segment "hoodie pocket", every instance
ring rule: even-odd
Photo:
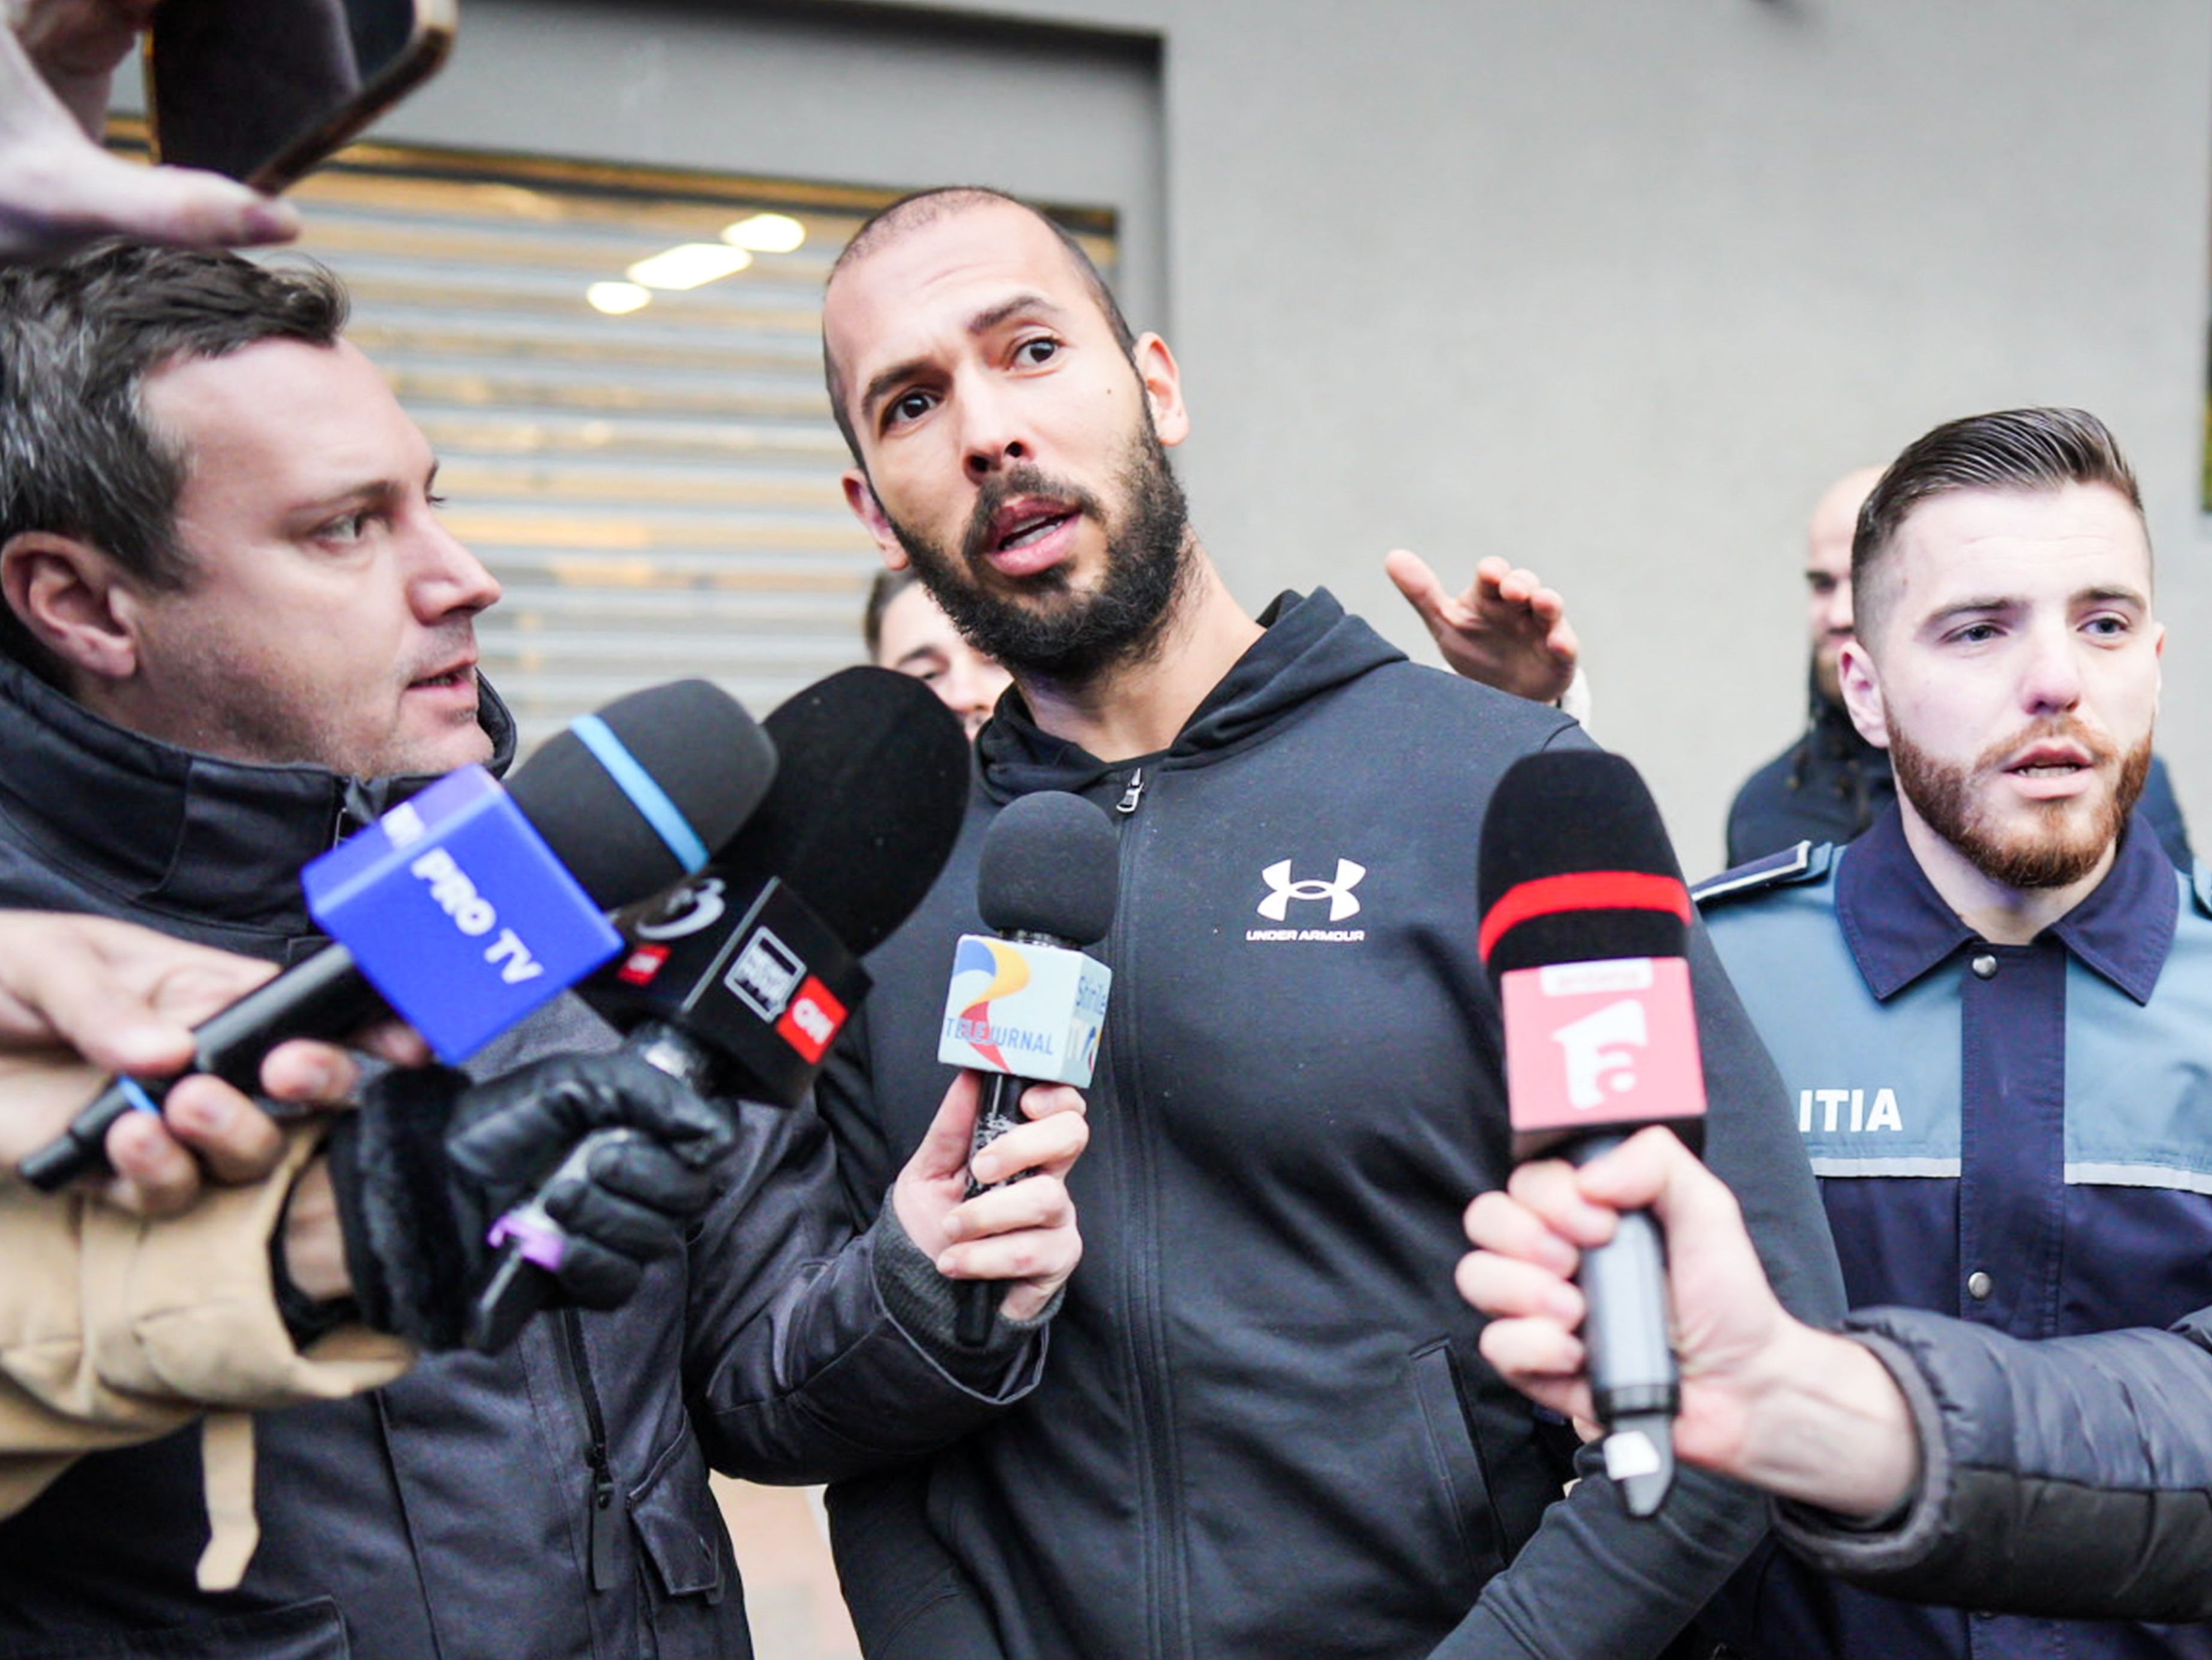
[[[1474,1570],[1479,1584],[1504,1568],[1501,1531],[1483,1463],[1467,1423],[1449,1341],[1441,1339],[1412,1353],[1408,1369],[1425,1435],[1430,1464],[1463,1558]]]

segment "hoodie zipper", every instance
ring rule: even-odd
[[[589,1439],[585,1458],[593,1481],[586,1511],[587,1547],[591,1589],[597,1593],[613,1589],[617,1574],[615,1530],[618,1518],[614,1502],[616,1495],[603,1412],[594,1382],[580,1317],[573,1307],[559,1312],[586,1421]]]
[[[1151,1628],[1146,1652],[1187,1660],[1190,1639],[1187,1538],[1181,1507],[1164,1496],[1180,1492],[1181,1473],[1172,1434],[1172,1383],[1164,1329],[1158,1221],[1158,1194],[1150,1125],[1131,1125],[1137,1133],[1115,1139],[1126,1151],[1122,1177],[1125,1237],[1140,1242],[1127,1267],[1130,1393],[1142,1431],[1142,1451],[1138,1464],[1140,1568]],[[1126,902],[1118,910],[1109,936],[1109,957],[1121,986],[1109,1005],[1108,1061],[1116,1104],[1124,1114],[1133,1114],[1145,1098],[1138,1060],[1133,991],[1136,970]],[[1133,817],[1147,789],[1143,768],[1134,769],[1115,809],[1125,831],[1119,838],[1121,895],[1133,892],[1142,837],[1134,832]]]
[[[1130,774],[1124,793],[1115,806],[1115,812],[1125,816],[1133,814],[1139,806],[1146,787],[1143,767],[1137,767]]]

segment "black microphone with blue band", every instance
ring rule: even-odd
[[[844,1024],[872,984],[859,960],[908,917],[931,889],[958,837],[969,793],[972,757],[960,724],[921,680],[878,667],[853,667],[829,676],[771,712],[763,724],[780,758],[774,787],[745,824],[698,873],[617,918],[627,939],[627,952],[578,988],[580,996],[625,1035],[632,1053],[698,1092],[793,1109],[805,1099]],[[542,1203],[558,1171],[494,1226],[497,1257],[471,1313],[465,1341],[481,1352],[497,1353],[549,1298],[568,1248],[566,1232]],[[586,1169],[597,1145],[629,1131],[598,1130],[571,1153],[574,1170]]]
[[[621,943],[603,913],[658,891],[705,864],[711,848],[730,838],[765,795],[775,770],[774,746],[737,702],[709,683],[691,679],[630,694],[550,739],[502,789],[482,768],[462,768],[399,806],[302,872],[311,912],[336,942],[196,1026],[192,1072],[216,1074],[251,1096],[268,1052],[291,1037],[338,1038],[391,1012],[415,1025],[446,1060],[459,1060],[614,954]],[[21,1161],[21,1179],[46,1192],[106,1170],[106,1134],[127,1111],[157,1111],[174,1079],[115,1079],[57,1138]]]

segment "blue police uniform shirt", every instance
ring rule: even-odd
[[[2026,946],[1984,942],[1944,903],[1911,854],[1893,806],[1859,840],[1759,879],[1708,884],[1706,919],[1715,944],[1783,1076],[1831,1221],[1851,1305],[1902,1304],[1939,1311],[2032,1340],[2130,1326],[2164,1327],[2212,1299],[2212,918],[2140,815],[2131,822],[2106,879],[2066,916]],[[1754,1655],[2212,1657],[2212,1628],[2051,1620],[1919,1608],[1855,1591],[1765,1550],[1716,1605],[1712,1627]]]

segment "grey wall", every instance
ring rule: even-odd
[[[2110,418],[2144,473],[2172,639],[2162,742],[2203,839],[2212,844],[2212,650],[2199,623],[2212,593],[2196,502],[2212,135],[2212,11],[2197,0],[969,0],[958,13],[1158,37],[1161,72],[1121,40],[932,33],[951,7],[808,9],[468,0],[462,52],[448,76],[385,127],[391,136],[906,185],[970,176],[1062,198],[1121,204],[1131,218],[1133,311],[1170,319],[1199,428],[1184,460],[1200,530],[1242,595],[1256,605],[1279,587],[1326,582],[1409,646],[1426,644],[1378,570],[1383,550],[1404,542],[1459,574],[1492,550],[1528,561],[1568,591],[1597,677],[1597,731],[1651,775],[1693,869],[1717,861],[1721,816],[1735,781],[1795,730],[1803,668],[1796,566],[1803,515],[1826,480],[1956,413],[2024,402],[2078,402]]]

